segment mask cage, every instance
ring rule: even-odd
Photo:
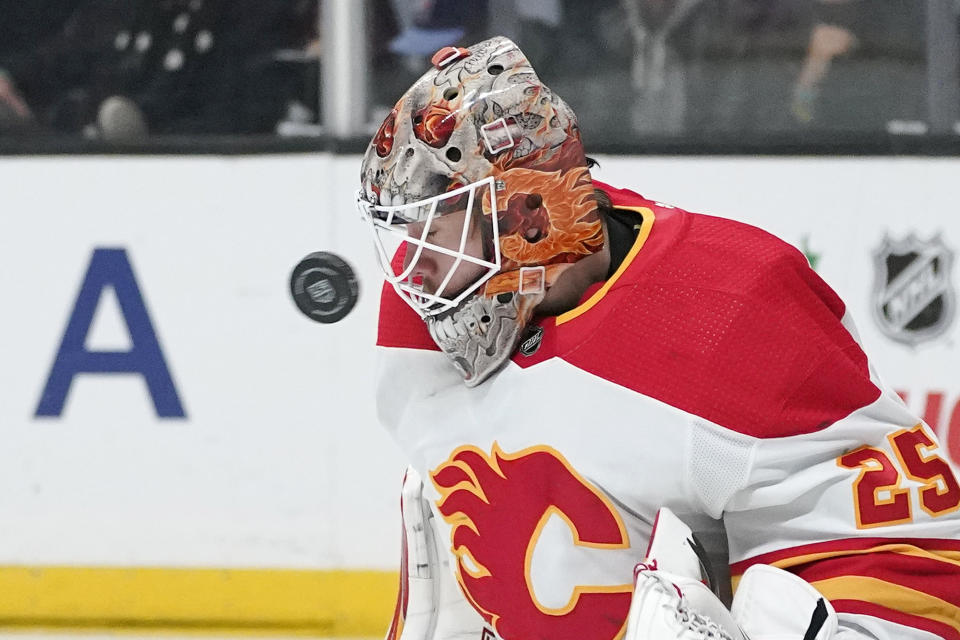
[[[501,261],[494,177],[487,178],[439,195],[403,205],[384,206],[371,203],[364,198],[362,189],[357,196],[357,205],[362,216],[369,224],[373,235],[377,258],[386,279],[403,299],[423,318],[442,313],[457,306],[500,270]],[[468,198],[458,248],[452,249],[427,241],[433,222],[451,213],[465,210],[455,205],[464,195]],[[489,207],[492,223],[492,261],[465,253],[472,226],[479,221],[476,216],[483,216],[480,198],[489,197]],[[433,293],[424,290],[422,280],[413,275],[425,249],[455,258]],[[459,267],[466,262],[482,267],[485,271],[461,291],[445,294],[445,290]],[[414,255],[394,268],[393,257],[400,246]],[[408,235],[408,226],[422,221],[423,227],[417,236]]]

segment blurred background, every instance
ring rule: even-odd
[[[847,303],[877,371],[940,436],[946,455],[960,462],[960,387],[955,254],[960,242],[960,0],[0,0],[0,425],[0,635],[235,634],[382,637],[392,614],[399,562],[399,494],[404,458],[378,426],[371,390],[379,281],[373,250],[353,205],[361,154],[382,120],[439,48],[505,34],[519,43],[542,78],[578,112],[588,154],[601,161],[594,177],[680,207],[756,223],[796,245]],[[361,287],[358,307],[338,324],[318,325],[300,315],[287,293],[292,269],[303,256],[318,249],[336,252],[355,266]]]
[[[0,4],[0,135],[21,141],[15,148],[45,148],[74,139],[128,142],[171,136],[351,137],[367,133],[423,69],[432,52],[450,43],[469,44],[497,33],[518,42],[557,93],[572,97],[592,144],[631,151],[652,143],[691,148],[732,141],[764,151],[771,145],[861,144],[878,148],[886,134],[905,136],[958,133],[957,3],[951,0],[534,0],[270,0],[266,1],[182,0],[3,0]]]

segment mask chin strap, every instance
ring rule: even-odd
[[[547,273],[545,266],[533,266],[531,267],[524,267],[504,273],[497,273],[490,281],[487,290],[495,292],[486,294],[492,296],[498,293],[514,292],[519,295],[532,296],[542,296],[548,288]]]

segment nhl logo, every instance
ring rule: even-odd
[[[875,281],[873,299],[873,315],[883,333],[895,341],[912,345],[936,338],[946,332],[953,320],[956,304],[951,278],[953,255],[943,242],[939,234],[926,242],[919,240],[913,233],[899,242],[885,235],[882,245],[873,255],[875,266]]]
[[[333,301],[336,296],[336,290],[328,279],[321,279],[307,286],[306,290],[313,300],[321,304],[328,304]]]
[[[521,342],[519,346],[519,350],[521,354],[527,357],[532,356],[540,348],[544,331],[542,327],[538,326],[528,330],[528,334]]]

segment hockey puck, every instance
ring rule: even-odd
[[[317,322],[328,324],[340,321],[353,309],[358,298],[358,283],[355,273],[349,264],[337,255],[324,251],[312,253],[303,258],[293,269],[290,280],[290,291],[297,306],[304,315]]]

